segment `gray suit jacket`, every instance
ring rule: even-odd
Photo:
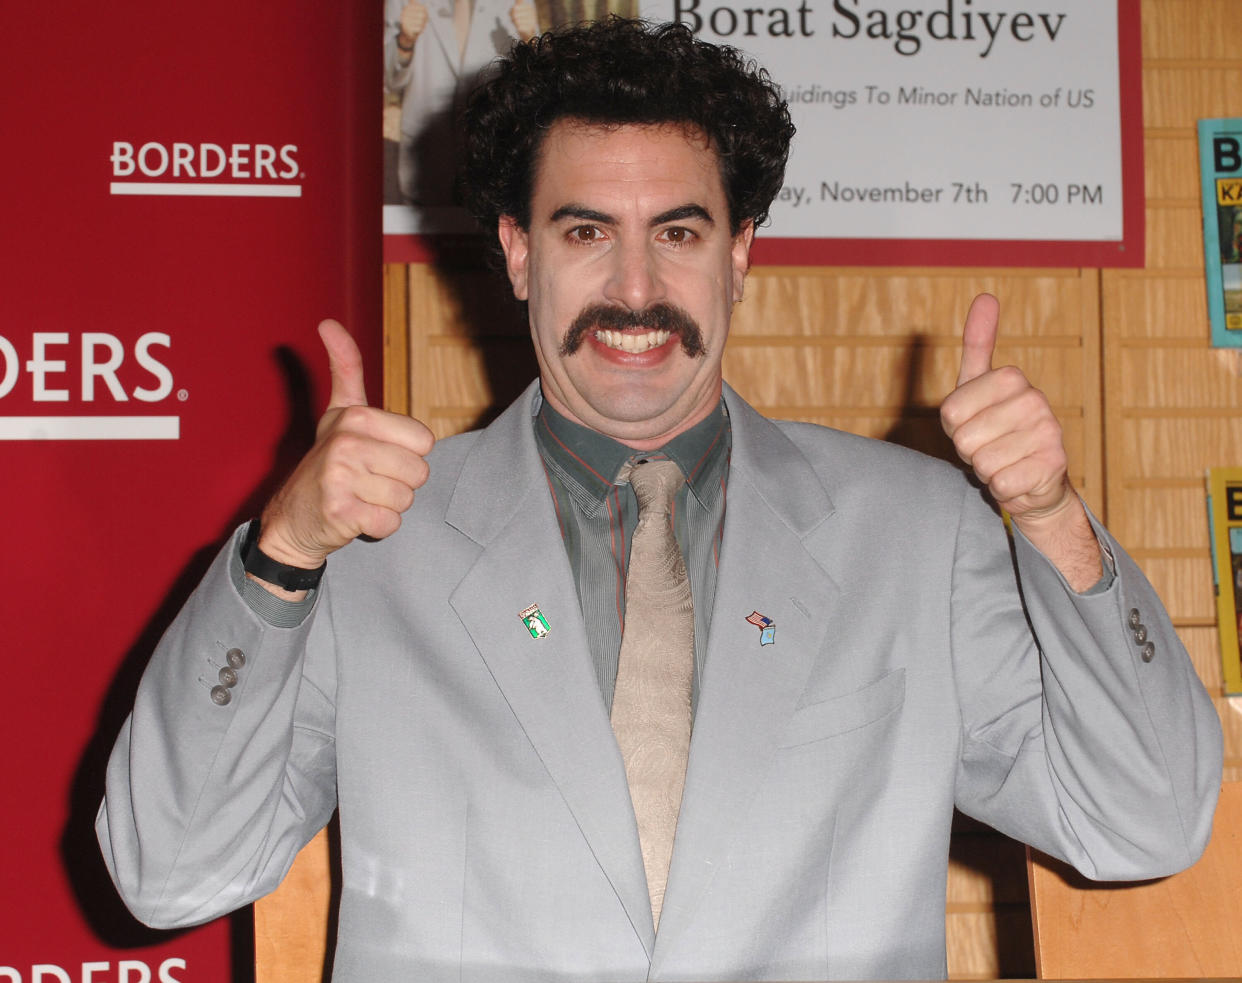
[[[298,629],[270,628],[241,601],[228,574],[237,549],[225,550],[156,652],[112,759],[97,831],[115,881],[137,916],[157,926],[203,922],[275,888],[301,845],[340,807],[343,883],[336,971],[338,981],[917,978],[943,975],[945,870],[953,805],[1102,879],[1165,874],[1193,862],[1208,838],[1222,760],[1219,722],[1159,602],[1132,561],[1101,531],[1116,560],[1117,579],[1102,593],[1078,597],[1020,536],[1014,545],[980,493],[950,467],[902,449],[813,426],[766,421],[728,391],[733,440],[726,521],[711,635],[662,923],[654,933],[623,765],[600,698],[572,579],[532,434],[535,386],[488,430],[441,442],[401,532],[380,543],[355,543],[333,556],[313,612]],[[229,648],[247,656],[229,706],[214,706],[207,692]],[[535,640],[517,615],[538,603],[552,630]],[[1155,648],[1148,662],[1126,621],[1133,608]],[[775,620],[775,643],[761,646],[753,610]]]

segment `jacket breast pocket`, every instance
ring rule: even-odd
[[[793,714],[779,744],[785,748],[797,747],[821,741],[862,728],[894,712],[903,705],[905,693],[905,668],[898,668],[856,691],[802,707]]]

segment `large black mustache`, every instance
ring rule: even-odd
[[[605,304],[594,304],[584,308],[571,324],[558,354],[568,357],[578,350],[588,332],[602,329],[619,330],[641,328],[648,330],[667,330],[679,335],[683,352],[689,357],[703,357],[706,353],[701,330],[696,322],[685,310],[661,301],[637,312]]]

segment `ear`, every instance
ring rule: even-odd
[[[755,228],[753,219],[746,219],[733,241],[732,250],[733,285],[733,303],[739,302],[743,299],[744,282],[750,266],[750,250],[753,240]]]
[[[501,215],[498,222],[498,236],[506,261],[506,267],[515,297],[520,301],[528,300],[527,268],[529,251],[529,240],[528,233],[520,227],[514,217],[507,215]]]

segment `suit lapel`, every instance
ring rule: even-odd
[[[440,50],[446,66],[455,78],[459,74],[461,59],[458,49],[453,16],[454,5],[453,0],[429,10],[426,32],[431,34]]]
[[[728,852],[824,643],[838,593],[837,585],[806,549],[812,539],[821,547],[831,533],[832,503],[817,474],[791,441],[726,388],[733,438],[724,536],[707,659],[692,740],[686,785],[657,945],[653,937],[649,900],[623,764],[599,694],[570,566],[559,544],[559,531],[533,435],[534,386],[478,438],[462,469],[445,521],[480,545],[479,557],[449,599],[571,812],[652,961],[652,977],[683,938]],[[517,613],[536,603],[552,628],[545,638],[532,639]],[[761,646],[759,629],[744,620],[755,610],[775,621],[775,643]]]
[[[480,436],[464,465],[445,520],[481,546],[480,554],[449,600],[477,647],[514,714],[565,801],[649,955],[654,941],[649,899],[624,766],[600,696],[570,566],[562,547],[553,507],[532,432],[533,388]],[[545,637],[534,639],[520,619],[519,612],[536,603],[551,628]]]
[[[827,632],[827,613],[834,610],[838,587],[805,548],[807,537],[822,537],[833,506],[814,470],[786,436],[727,391],[733,438],[723,545],[710,632],[709,649],[695,722],[685,789],[652,972],[656,977],[666,956],[685,935],[716,871],[724,866],[739,822],[764,780],[782,732],[799,699]],[[775,621],[775,641],[761,646],[759,628],[744,620],[755,611]]]

